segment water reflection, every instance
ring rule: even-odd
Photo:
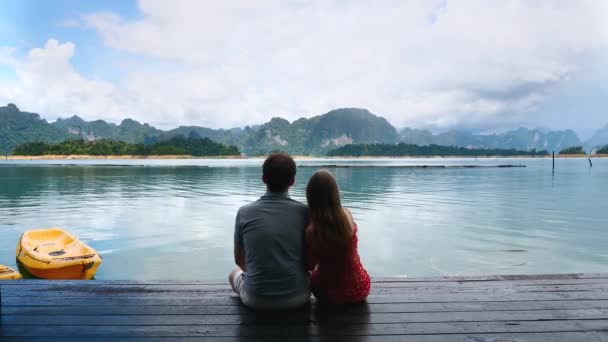
[[[337,176],[345,205],[352,209],[360,229],[360,253],[371,274],[421,276],[436,275],[518,273],[608,272],[608,254],[603,250],[608,243],[608,216],[603,199],[608,189],[608,160],[596,160],[590,173],[585,161],[557,161],[555,176],[551,175],[550,160],[526,160],[527,169],[423,169],[368,167],[346,168],[329,168]],[[41,165],[0,165],[0,263],[11,264],[17,239],[24,229],[55,226],[69,229],[103,253],[104,263],[97,275],[103,279],[224,279],[226,271],[232,266],[232,240],[234,216],[238,207],[259,197],[264,190],[258,161],[228,162],[209,162],[205,165],[179,165],[182,161],[164,161],[164,165],[127,167],[86,165],[57,166]],[[304,202],[306,179],[324,162],[310,161],[301,164],[292,196]],[[397,161],[347,161],[351,164],[383,165]]]

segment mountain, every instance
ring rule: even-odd
[[[62,141],[70,137],[74,138],[75,136],[64,130],[53,126],[43,119],[37,114],[25,112],[21,112],[14,104],[9,104],[4,107],[0,107],[0,153],[7,154],[20,144],[27,142],[39,141],[44,142],[55,142]]]
[[[170,137],[179,135],[187,137],[206,137],[212,140],[229,145],[241,145],[245,135],[244,129],[240,128],[226,129],[213,129],[195,126],[181,126],[163,133],[158,137],[161,139],[166,136]]]
[[[310,119],[311,133],[309,145],[312,150],[328,150],[332,148],[348,144],[357,143],[362,144],[385,143],[394,143],[398,142],[399,137],[395,128],[384,118],[375,116],[367,110],[363,109],[350,108],[348,109],[337,109],[323,115],[314,117]]]
[[[0,107],[0,152],[8,153],[21,143],[36,141],[49,142],[61,141],[68,138],[82,138],[89,141],[104,139],[120,140],[130,143],[154,144],[178,136],[189,138],[207,138],[226,145],[234,145],[247,155],[264,155],[272,151],[281,150],[297,155],[323,155],[334,148],[351,144],[393,144],[401,142],[406,144],[454,146],[470,148],[560,151],[567,147],[583,145],[573,130],[553,131],[522,128],[499,134],[484,135],[454,130],[436,134],[426,130],[404,128],[398,132],[386,119],[375,115],[365,109],[351,108],[336,109],[322,115],[290,121],[277,117],[261,125],[227,129],[213,129],[195,126],[183,126],[167,131],[130,119],[125,119],[119,124],[110,123],[102,120],[88,121],[76,116],[49,123],[36,114],[19,111],[15,105],[10,104],[5,107]],[[599,131],[585,144],[586,148],[608,144],[608,125]]]
[[[118,125],[101,120],[97,120],[89,122],[85,121],[77,116],[66,119],[59,119],[50,125],[66,131],[71,134],[78,136],[86,140],[95,140],[103,138],[108,139],[119,140],[132,143],[144,142],[145,138],[161,135],[163,131],[157,129],[147,124],[143,124],[131,119],[125,119]]]
[[[594,134],[585,144],[586,149],[589,151],[599,148],[603,146],[608,145],[608,125],[607,123],[604,127],[596,131]]]
[[[425,145],[433,144],[447,146],[459,146],[471,148],[501,149],[536,150],[558,151],[567,147],[581,145],[581,142],[575,132],[571,130],[544,132],[538,129],[531,130],[526,128],[521,128],[500,134],[484,135],[458,131],[450,131],[433,135],[430,131],[405,128],[399,132],[401,142],[408,144]]]
[[[394,127],[385,119],[374,115],[365,109],[347,108],[330,111],[325,114],[308,119],[302,118],[291,123],[287,120],[277,117],[273,118],[267,123],[257,126],[248,126],[244,128],[222,129],[215,129],[193,126],[183,126],[167,131],[162,131],[126,118],[119,126],[101,121],[86,122],[77,117],[57,121],[53,125],[64,128],[71,133],[90,140],[105,138],[135,142],[153,143],[179,135],[187,137],[205,137],[227,145],[236,145],[248,155],[263,155],[275,150],[282,150],[295,155],[321,154],[333,148],[354,142],[359,143],[394,143],[398,141],[398,134]]]
[[[22,143],[35,141],[50,142],[60,141],[69,138],[80,138],[90,141],[102,139],[109,139],[135,143],[153,144],[179,136],[191,138],[207,138],[223,144],[236,146],[248,155],[263,155],[275,150],[282,150],[295,155],[320,155],[333,148],[353,143],[396,143],[399,139],[397,131],[386,119],[377,116],[364,109],[350,108],[337,109],[316,117],[299,119],[292,122],[276,117],[264,124],[242,128],[224,129],[215,129],[193,126],[183,126],[167,131],[160,130],[147,124],[143,124],[131,119],[125,119],[118,125],[101,120],[87,121],[75,116],[49,123],[42,119],[36,114],[21,112],[13,104],[2,108],[0,122],[10,122],[0,127],[0,146],[5,153],[12,151],[14,147]]]
[[[304,117],[291,123],[283,118],[274,118],[270,121],[249,132],[249,136],[240,147],[246,154],[259,155],[275,150],[283,150],[295,155],[321,155],[336,147],[354,143],[398,143],[398,134],[395,128],[384,118],[376,116],[365,109],[349,108],[333,110],[325,114],[308,119]]]

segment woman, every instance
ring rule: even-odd
[[[309,210],[309,224],[306,229],[307,255],[308,268],[312,270],[311,283],[312,292],[319,301],[334,304],[342,304],[362,302],[367,298],[370,290],[370,279],[368,274],[361,264],[357,249],[357,226],[352,217],[350,211],[342,207],[338,188],[335,178],[329,171],[321,170],[312,175],[308,183],[306,193]]]

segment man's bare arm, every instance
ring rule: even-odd
[[[234,257],[236,265],[237,265],[244,271],[246,271],[246,256],[244,248],[239,244],[235,242],[234,251]]]

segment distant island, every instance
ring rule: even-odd
[[[399,143],[401,144],[350,144],[332,150],[327,153],[328,156],[343,157],[378,156],[394,157],[405,156],[413,157],[428,156],[439,156],[443,157],[447,156],[462,157],[484,157],[499,156],[503,157],[516,156],[546,156],[550,154],[545,150],[539,151],[534,150],[527,151],[512,149],[471,149],[462,147],[433,145],[420,146],[411,144]]]
[[[93,156],[163,156],[167,155],[178,156],[193,156],[197,157],[210,156],[240,156],[241,154],[236,146],[228,146],[214,142],[207,138],[196,138],[174,137],[168,140],[148,145],[140,144],[131,144],[126,142],[106,139],[91,141],[86,141],[82,139],[72,139],[56,143],[33,142],[23,144],[16,147],[12,154],[16,156],[35,156],[56,155],[65,156],[70,155]]]
[[[606,145],[596,151],[597,154],[608,154],[608,145]]]
[[[608,144],[608,125],[600,129],[586,142],[582,142],[573,130],[550,131],[539,129],[520,128],[497,134],[483,134],[454,130],[438,133],[412,128],[397,129],[384,118],[362,108],[342,108],[333,110],[324,114],[290,121],[276,116],[265,123],[241,128],[217,129],[195,126],[182,126],[168,130],[162,130],[126,117],[118,124],[99,120],[87,121],[76,115],[48,122],[38,114],[22,111],[12,103],[0,108],[0,154],[11,155],[18,146],[28,143],[58,143],[68,140],[98,141],[103,140],[119,141],[134,145],[147,147],[167,141],[175,137],[206,138],[225,146],[234,146],[246,156],[263,156],[273,151],[281,150],[297,156],[326,156],[328,152],[346,145],[376,144],[396,145],[401,143],[422,146],[451,146],[474,150],[466,155],[476,155],[481,150],[557,151],[573,146],[582,146],[588,154]]]

